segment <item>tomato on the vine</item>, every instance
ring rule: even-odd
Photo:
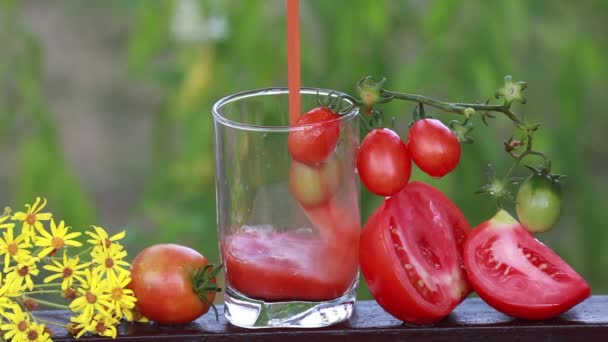
[[[413,161],[424,172],[433,177],[440,178],[452,171],[457,165],[460,159],[461,153],[461,147],[457,137],[453,132],[440,121],[435,119],[422,119],[415,122],[411,127],[408,134],[408,138],[407,147]]]
[[[304,115],[300,117],[292,127],[288,137],[288,149],[293,160],[309,165],[314,165],[325,161],[335,149],[339,137],[340,129],[339,115],[335,113],[330,109],[326,107],[318,107],[311,110]]]
[[[516,199],[516,209],[518,217],[523,226],[532,232],[537,233],[544,232],[550,229],[558,220],[561,212],[562,196],[560,184],[550,174],[536,173],[526,179],[519,188]]]
[[[389,196],[393,195],[402,189],[408,182],[411,175],[411,163],[408,151],[404,143],[396,132],[386,128],[381,128],[373,130],[366,135],[358,151],[356,165],[358,173],[364,185],[372,192],[381,196]]]
[[[462,245],[470,230],[470,226],[462,213],[450,199],[438,190],[427,184],[419,182],[412,182],[394,196],[386,199],[367,221],[360,240],[360,264],[362,273],[374,298],[386,311],[397,318],[410,323],[423,324],[437,322],[449,314],[471,291],[462,263],[461,252]]]
[[[305,208],[310,208],[322,205],[328,201],[338,189],[341,179],[341,163],[340,159],[336,157],[332,157],[325,162],[316,166],[310,166],[294,161],[291,162],[289,183],[291,192],[295,199]]]
[[[144,249],[133,259],[131,274],[132,281],[128,285],[137,299],[136,306],[139,312],[151,320],[161,324],[182,324],[189,323],[207,312],[212,305],[218,290],[215,277],[221,268],[209,264],[205,257],[191,248],[175,244],[157,244]]]
[[[511,316],[524,319],[537,320],[552,318],[568,310],[589,296],[590,292],[589,286],[582,277],[554,252],[548,247],[537,240],[511,216],[505,210],[500,210],[494,217],[475,228],[465,241],[463,255],[466,271],[474,289],[484,301],[497,310]]]

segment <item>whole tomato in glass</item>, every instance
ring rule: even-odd
[[[327,107],[318,107],[311,110],[299,118],[293,126],[288,136],[288,149],[293,160],[308,165],[315,165],[324,161],[333,153],[337,144],[340,132],[340,124],[339,120],[340,116]]]
[[[380,196],[389,196],[393,195],[402,189],[409,181],[411,174],[411,165],[410,156],[404,143],[396,132],[386,128],[381,128],[373,130],[367,134],[362,142],[357,155],[356,167],[361,180],[368,190]]]
[[[207,312],[212,305],[216,294],[219,290],[216,284],[216,276],[221,268],[210,265],[205,257],[191,248],[175,244],[157,244],[144,249],[133,259],[131,274],[132,281],[128,285],[137,299],[136,306],[139,312],[151,320],[161,324],[182,324],[189,323]]]
[[[415,122],[409,130],[407,147],[413,161],[420,169],[429,175],[436,178],[441,178],[453,170],[458,164],[461,154],[461,146],[456,135],[446,126],[441,121],[434,119],[422,119]]]

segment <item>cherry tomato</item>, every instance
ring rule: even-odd
[[[309,166],[296,161],[292,161],[290,169],[290,188],[291,192],[297,201],[305,208],[310,208],[322,205],[328,201],[337,190],[340,184],[341,176],[341,162],[337,157],[333,157],[326,162],[316,166]]]
[[[208,264],[208,260],[202,255],[193,249],[175,244],[157,244],[144,249],[133,259],[129,288],[133,290],[137,301],[136,306],[139,312],[148,318],[160,324],[184,324],[194,320],[207,312],[214,300],[217,290],[215,276],[219,270]],[[201,288],[198,294],[195,288]]]
[[[293,160],[309,165],[314,165],[322,162],[328,158],[335,149],[339,137],[340,129],[339,116],[326,107],[318,107],[308,112],[297,120],[292,131],[288,134],[288,148]]]
[[[539,233],[547,231],[556,223],[560,216],[561,211],[562,197],[561,189],[559,183],[547,174],[536,173],[532,175],[523,182],[518,191],[516,199],[516,208],[518,217],[524,227],[534,233]]]
[[[568,310],[589,296],[591,291],[585,280],[554,252],[548,247],[537,240],[504,210],[500,210],[494,217],[475,228],[465,242],[463,256],[469,280],[481,298],[497,310],[511,316],[524,319],[537,320],[552,318]]]
[[[408,183],[411,173],[411,163],[408,151],[404,143],[401,139],[394,131],[384,128],[375,129],[367,134],[362,143],[358,152],[356,166],[360,177],[365,186],[372,192],[381,196],[389,196],[393,195],[402,189]]]
[[[448,315],[469,293],[470,289],[462,263],[460,252],[463,243],[470,230],[468,222],[457,206],[438,190],[427,184],[419,182],[412,182],[394,196],[386,199],[367,221],[360,240],[360,265],[362,273],[374,298],[388,313],[401,320],[416,324],[426,324],[436,322]]]
[[[407,146],[412,159],[419,168],[432,177],[440,178],[452,171],[457,165],[460,159],[461,153],[461,146],[455,134],[439,120],[433,119],[421,119],[414,123],[409,130]]]

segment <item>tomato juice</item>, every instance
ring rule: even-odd
[[[354,233],[332,246],[330,243],[304,232],[286,232],[266,231],[254,228],[249,228],[228,237],[223,248],[229,285],[236,290],[250,297],[267,301],[299,300],[314,301],[328,300],[340,297],[353,283],[357,275],[358,259],[357,251],[358,235]]]

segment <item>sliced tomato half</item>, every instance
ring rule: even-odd
[[[460,252],[463,243],[470,230],[470,226],[462,213],[450,199],[438,190],[427,184],[419,182],[412,182],[394,196],[385,200],[369,219],[364,228],[360,241],[360,264],[362,273],[374,298],[388,312],[397,318],[410,323],[423,324],[437,322],[449,314],[469,293],[470,289],[462,263]]]
[[[551,249],[539,241],[506,211],[500,210],[493,218],[477,226],[465,241],[463,256],[468,276],[474,288],[481,298],[497,310],[514,317],[533,320],[547,319],[560,315],[582,301],[590,295],[590,287],[583,278]]]

